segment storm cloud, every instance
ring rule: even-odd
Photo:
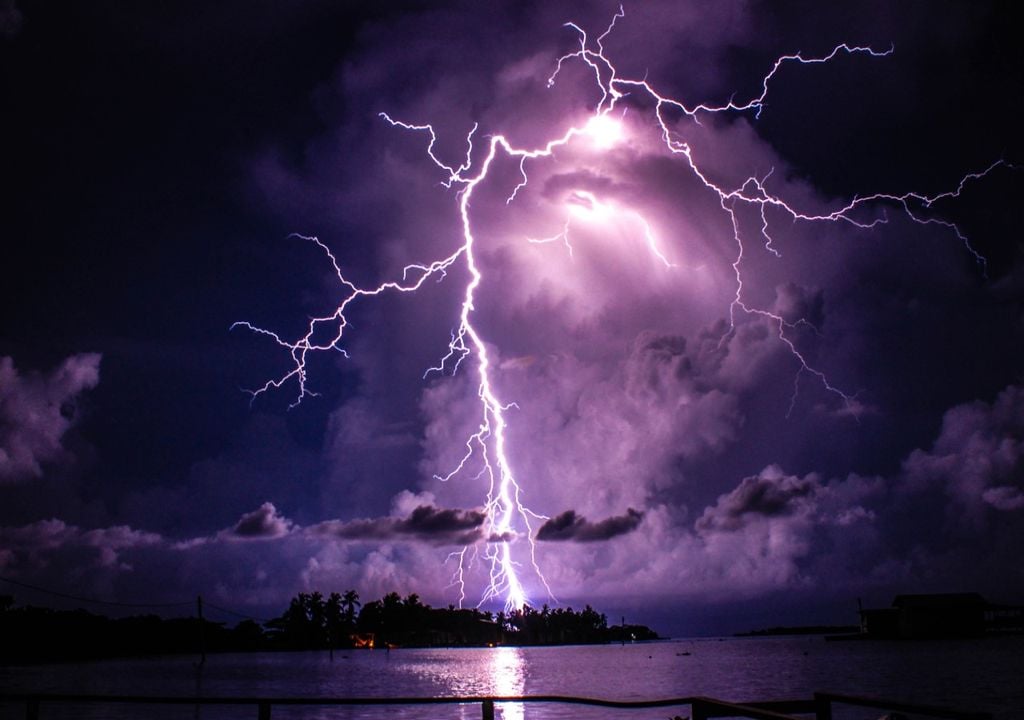
[[[11,357],[0,357],[0,483],[20,481],[43,476],[44,465],[73,462],[73,455],[61,444],[65,433],[74,425],[76,418],[76,402],[80,394],[96,386],[99,382],[100,354],[72,355],[62,362],[58,368],[45,375],[38,373],[23,374],[18,372]]]
[[[242,539],[272,539],[281,537],[289,533],[294,526],[292,522],[279,514],[273,503],[265,502],[257,510],[243,515],[235,525],[229,531],[229,535]]]
[[[130,572],[134,566],[121,556],[135,549],[159,546],[165,542],[159,534],[143,531],[124,526],[85,529],[54,518],[18,527],[0,527],[0,572],[21,577],[32,577],[41,569],[58,572],[65,571],[76,577],[91,567]]]
[[[382,541],[421,541],[439,545],[469,545],[482,539],[482,527],[487,518],[486,513],[476,510],[450,509],[439,508],[429,505],[419,505],[405,518],[388,517],[343,521],[337,520],[323,522],[309,528],[309,532],[345,540]]]
[[[535,537],[540,541],[556,541],[591,542],[605,541],[634,531],[643,519],[643,513],[630,507],[625,515],[606,518],[596,522],[592,522],[576,514],[575,510],[568,510],[546,521],[538,530]]]
[[[946,496],[951,516],[981,524],[992,509],[1011,513],[1024,507],[1024,388],[1012,384],[1003,390],[991,403],[976,401],[952,408],[944,414],[940,433],[930,449],[913,451],[905,462],[906,492],[911,493],[940,492]]]
[[[771,466],[757,476],[745,478],[735,489],[719,497],[715,505],[706,509],[695,525],[698,532],[733,531],[741,529],[747,522],[761,518],[785,517],[795,514],[812,499],[821,485],[815,476],[800,478],[785,475],[779,467]]]
[[[23,15],[17,6],[16,0],[0,0],[0,38],[7,39],[13,38],[18,35],[21,29],[23,21]]]
[[[28,258],[0,284],[4,321],[0,352],[0,562],[7,576],[51,588],[82,587],[107,598],[192,599],[199,590],[222,606],[276,614],[296,590],[355,588],[366,597],[398,590],[444,605],[461,597],[449,581],[458,569],[468,602],[486,596],[496,543],[507,543],[530,599],[661,609],[682,634],[701,607],[774,598],[846,613],[852,597],[887,603],[891,594],[962,586],[1010,603],[1024,600],[1024,576],[1013,553],[1023,535],[1024,263],[1021,159],[1019,57],[1008,5],[947,3],[941,13],[893,2],[851,13],[826,4],[650,1],[627,6],[600,43],[619,78],[635,78],[688,107],[740,104],[760,94],[777,58],[798,51],[821,58],[841,43],[896,52],[839,54],[834,62],[780,65],[758,110],[688,115],[633,86],[615,105],[613,143],[578,134],[549,157],[520,162],[499,146],[465,207],[466,184],[451,182],[451,167],[476,178],[497,135],[519,148],[541,148],[593,114],[608,75],[578,58],[558,59],[579,49],[579,27],[593,44],[619,10],[619,3],[432,3],[428,6],[303,3],[257,10],[230,0],[196,18],[188,8],[89,8],[57,12],[0,0],[0,40],[26,75],[5,85],[4,136],[21,138],[4,158],[14,186],[5,226]],[[305,352],[309,317],[332,317],[349,290],[412,280],[420,263],[454,260],[414,292],[363,292],[346,304],[341,353]],[[470,282],[475,336],[460,364],[458,325]],[[480,347],[503,420],[481,407]],[[827,220],[842,206],[878,193],[846,222]],[[309,342],[330,342],[339,328],[323,322]],[[275,335],[224,330],[245,319]],[[237,391],[283,378],[256,398]],[[471,227],[473,269],[460,246]],[[110,93],[75,93],[100,81]],[[515,493],[495,492],[512,477]]]

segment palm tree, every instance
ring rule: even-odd
[[[312,597],[306,593],[300,593],[291,599],[289,607],[281,617],[279,623],[284,635],[286,644],[296,649],[308,649],[312,646],[314,635],[311,615],[309,611]]]
[[[351,589],[345,592],[341,597],[341,606],[344,612],[344,617],[346,625],[351,629],[355,627],[356,612],[356,608],[361,606],[358,592]]]
[[[336,592],[332,592],[329,596],[325,606],[326,629],[327,641],[330,652],[330,656],[333,661],[333,650],[338,645],[345,633],[345,619],[342,608],[342,597]]]
[[[308,595],[307,604],[307,610],[312,636],[312,644],[314,648],[318,649],[323,647],[327,641],[327,617],[325,603],[323,596],[319,591],[315,591]]]

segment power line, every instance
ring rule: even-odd
[[[204,606],[230,615],[244,619],[255,621],[261,623],[265,623],[270,622],[270,619],[262,618],[238,612],[217,606],[204,600]]]
[[[169,608],[189,606],[193,605],[195,601],[191,600],[179,602],[157,603],[142,603],[110,601],[74,595],[53,590],[5,577],[0,576],[0,581],[60,598],[107,606],[133,608]],[[270,622],[268,618],[262,618],[221,607],[204,601],[204,606],[239,618],[251,620],[262,623]]]
[[[167,603],[135,603],[110,601],[73,595],[61,592],[0,576],[0,581],[47,594],[53,596],[83,602],[107,606],[135,608],[164,608],[188,606],[192,605],[194,601]]]

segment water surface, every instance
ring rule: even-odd
[[[700,639],[629,645],[543,647],[537,648],[410,649],[337,652],[332,662],[326,652],[210,655],[203,669],[197,670],[194,657],[181,656],[23,667],[0,667],[0,690],[107,694],[373,697],[569,694],[620,701],[703,695],[734,701],[809,698],[816,689],[994,712],[998,720],[1024,720],[1024,637],[1007,637],[974,641],[896,642],[827,642],[817,637]],[[44,707],[43,718],[251,718],[257,717],[255,707],[150,707],[128,706],[97,708]],[[480,705],[442,706],[391,708],[274,708],[272,718],[480,718]],[[498,704],[498,716],[509,720],[577,718],[651,720],[689,714],[689,707],[651,710],[610,710],[577,706]],[[0,705],[0,718],[24,718],[24,708]],[[880,711],[846,712],[836,718],[879,718]]]

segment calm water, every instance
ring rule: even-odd
[[[638,645],[531,648],[383,650],[339,652],[332,663],[326,653],[292,653],[211,655],[201,673],[197,673],[191,657],[168,657],[33,667],[0,667],[0,687],[5,690],[180,695],[353,696],[412,696],[555,694],[626,700],[705,695],[731,700],[808,698],[814,690],[828,690],[993,712],[999,720],[1024,720],[1024,637],[1012,637],[978,641],[948,641],[920,643],[828,643],[817,638],[697,639]],[[44,706],[42,717],[79,718],[256,718],[256,707],[111,707],[96,709]],[[480,718],[480,705],[388,708],[274,708],[272,718]],[[575,718],[654,720],[689,713],[689,709],[617,710],[571,706],[498,704],[498,716],[509,720]],[[24,718],[22,707],[0,705],[0,718]],[[839,717],[879,717],[878,710],[839,714]]]

